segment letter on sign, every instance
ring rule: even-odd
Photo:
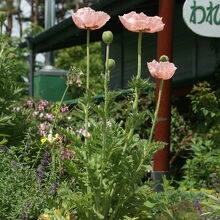
[[[220,0],[186,0],[183,6],[183,17],[185,22],[190,29],[197,34],[200,35],[208,37],[220,37]]]

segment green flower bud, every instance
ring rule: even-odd
[[[115,63],[114,59],[108,59],[107,65],[109,70],[112,71],[110,70],[114,69],[115,65]]]
[[[102,39],[104,43],[109,44],[111,44],[113,40],[113,33],[110,31],[104,31],[102,35]]]
[[[165,55],[162,55],[159,60],[161,62],[169,62],[169,57]]]
[[[2,11],[0,11],[0,23],[2,23],[6,20],[7,16],[6,12]]]

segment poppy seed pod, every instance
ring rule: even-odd
[[[114,59],[108,59],[107,66],[108,64],[108,69],[110,70],[114,69],[115,65],[115,63]]]
[[[161,62],[169,62],[169,57],[165,55],[162,55],[159,60]]]
[[[104,31],[102,35],[102,39],[104,43],[109,44],[111,44],[113,40],[113,33],[110,31]]]

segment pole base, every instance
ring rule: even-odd
[[[170,179],[170,176],[169,171],[152,171],[151,176],[152,174],[152,178],[155,182],[156,180],[156,182],[153,186],[154,191],[157,192],[162,192],[164,191],[163,186],[163,178],[165,175],[166,179]]]

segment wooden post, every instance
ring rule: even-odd
[[[163,175],[169,175],[169,155],[170,133],[170,125],[171,103],[171,80],[165,80],[164,84],[159,112],[158,114],[159,118],[165,118],[167,119],[158,122],[155,127],[155,133],[154,140],[159,141],[166,142],[168,145],[161,150],[160,150],[154,155],[153,170],[152,175],[154,179],[159,181],[159,185],[158,183],[155,187],[156,192],[162,190],[161,184]],[[173,28],[174,0],[159,0],[159,16],[162,17],[165,24],[164,30],[158,33],[157,48],[157,61],[161,57],[159,56],[164,55],[168,56],[170,61],[172,62],[173,56]],[[156,82],[156,100],[158,95],[159,85],[159,79]]]

